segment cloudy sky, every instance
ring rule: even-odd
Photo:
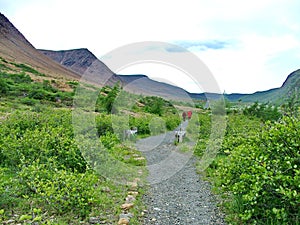
[[[193,53],[208,67],[217,81],[221,90],[227,93],[250,93],[281,86],[288,74],[300,68],[300,0],[256,0],[250,1],[226,0],[188,0],[184,1],[154,0],[149,1],[137,0],[112,0],[108,1],[100,0],[87,0],[83,1],[71,0],[0,0],[0,10],[25,36],[36,48],[56,50],[80,48],[87,48],[100,58],[113,50],[132,43],[146,41],[159,41],[174,44],[184,48]],[[126,74],[135,73],[142,73],[154,78],[167,82],[172,82],[192,92],[200,92],[199,86],[194,84],[192,79],[187,79],[185,75],[176,68],[156,63],[140,63],[115,72]],[[173,54],[179,54],[175,50]]]

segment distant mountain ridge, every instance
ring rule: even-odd
[[[190,98],[189,93],[182,88],[165,83],[152,80],[148,76],[141,74],[126,75],[122,75],[116,74],[109,69],[105,64],[96,58],[94,54],[87,49],[72,49],[70,50],[62,50],[58,51],[46,50],[38,50],[42,53],[69,69],[81,75],[100,76],[106,78],[101,81],[103,85],[112,85],[118,82],[124,87],[124,89],[130,92],[138,94],[150,95],[154,95],[159,96],[165,98],[177,100],[186,100]],[[96,62],[99,65],[95,68],[93,67]],[[91,67],[92,71],[88,72]]]
[[[140,93],[148,95],[158,95],[158,96],[170,99],[185,99],[189,98],[201,100],[214,99],[220,98],[220,94],[210,93],[190,93],[179,87],[164,83],[152,80],[147,76],[142,74],[124,75],[115,74],[103,63],[96,58],[96,56],[87,49],[75,49],[71,50],[56,51],[44,50],[39,50],[43,53],[64,66],[82,75],[90,65],[96,60],[98,60],[102,65],[102,72],[98,71],[93,71],[100,74],[107,73],[110,78],[108,84],[111,85],[119,81],[124,86],[126,90],[136,93]],[[228,94],[224,94],[224,97],[230,101],[257,102],[271,102],[281,104],[286,100],[282,97],[288,95],[296,87],[300,87],[300,70],[297,70],[289,75],[281,87],[263,91],[256,92],[251,94],[242,94],[238,93]]]
[[[67,50],[56,51],[48,50],[37,50],[24,36],[4,15],[0,13],[0,57],[15,62],[27,64],[50,77],[54,77],[65,80],[80,80],[84,75],[88,75],[93,81],[97,81],[99,85],[112,85],[118,82],[122,84],[125,90],[139,94],[154,95],[170,99],[181,100],[185,100],[189,98],[204,100],[208,98],[219,98],[221,94],[209,93],[190,93],[179,87],[161,82],[155,81],[144,75],[139,74],[131,75],[120,75],[116,74],[112,71],[92,53],[86,48]],[[288,76],[281,87],[264,91],[256,92],[252,94],[241,94],[237,93],[224,95],[228,100],[232,101],[255,102],[272,102],[280,104],[284,102],[286,98],[296,91],[300,86],[300,70],[296,70]]]
[[[259,91],[252,94],[233,94],[225,95],[226,98],[231,101],[236,101],[240,100],[246,102],[262,102],[266,103],[269,102],[277,104],[283,104],[289,97],[295,93],[299,92],[300,84],[300,69],[289,74],[285,81],[283,83],[281,87],[277,88],[270,89],[265,91]]]

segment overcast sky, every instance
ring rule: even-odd
[[[249,93],[279,87],[290,73],[300,68],[300,0],[254,0],[250,1],[226,0],[187,0],[183,1],[155,0],[148,1],[138,0],[87,0],[83,1],[67,0],[0,0],[0,10],[25,36],[36,48],[56,50],[80,48],[87,48],[100,58],[115,49],[131,43],[145,41],[161,41],[178,45],[196,54],[208,67],[217,81],[221,90],[227,93]],[[192,92],[200,92],[199,87],[193,84],[192,80],[188,80],[177,70],[164,65],[149,64],[132,66],[116,72],[125,74],[134,73],[141,73],[168,82],[172,82]]]

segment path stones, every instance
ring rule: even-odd
[[[137,191],[138,187],[138,185],[136,181],[132,181],[134,182],[127,182],[127,186],[129,186],[129,190],[132,191]]]
[[[130,223],[130,218],[133,217],[133,214],[128,211],[134,207],[134,203],[136,200],[137,195],[138,197],[139,192],[137,191],[138,189],[138,183],[140,180],[139,178],[135,178],[132,182],[127,182],[128,190],[129,190],[126,198],[125,199],[125,203],[120,206],[123,211],[119,216],[119,218],[118,225],[126,225]]]
[[[134,204],[132,203],[125,203],[121,205],[121,208],[124,210],[130,210],[128,209],[133,208]]]
[[[134,196],[130,195],[129,194],[126,198],[126,203],[132,203],[136,200]]]
[[[130,191],[129,190],[128,195],[131,195],[135,197],[140,193],[136,191]]]
[[[130,220],[126,218],[120,218],[118,222],[118,225],[128,225]]]
[[[92,224],[99,224],[101,221],[102,220],[98,217],[90,217],[89,219],[89,223]]]

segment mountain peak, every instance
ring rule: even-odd
[[[23,35],[9,20],[9,19],[5,17],[1,12],[0,15],[0,37],[3,38],[11,40],[17,40],[23,42],[23,43],[32,47],[33,47],[32,45]]]
[[[39,51],[53,60],[70,69],[77,73],[82,74],[88,69],[97,58],[93,53],[86,48],[78,48],[80,49],[60,50],[56,51],[50,50],[39,50]]]
[[[299,80],[300,78],[300,69],[299,69],[295,71],[288,75],[288,76],[284,82],[281,87],[287,86],[289,83],[294,82],[294,80]]]
[[[67,77],[72,79],[81,77],[77,74],[63,67],[37,51],[34,47],[24,36],[4,15],[0,13],[0,56],[7,60],[30,65],[35,69],[43,73],[46,73],[53,77]]]

